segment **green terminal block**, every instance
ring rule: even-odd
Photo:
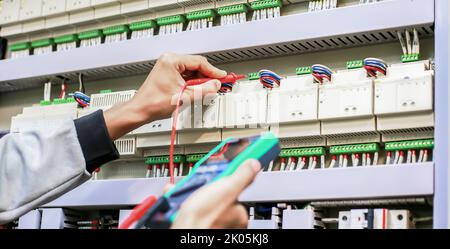
[[[173,15],[175,16],[171,16],[159,18],[157,20],[157,24],[160,26],[176,24],[183,23],[187,20],[186,19],[183,15]]]
[[[251,9],[254,10],[258,10],[272,8],[282,7],[282,1],[280,0],[260,0],[251,3]]]
[[[248,79],[249,80],[259,80],[260,76],[259,78],[259,73],[257,72],[253,72],[255,73],[249,73],[247,77]]]
[[[92,30],[90,31],[82,32],[78,34],[78,38],[81,40],[93,39],[94,38],[102,37],[104,36],[102,30]]]
[[[186,162],[191,163],[196,163],[202,159],[202,158],[206,156],[206,154],[194,154],[190,155],[187,155],[186,158]]]
[[[420,57],[420,54],[411,54],[409,55],[404,55],[401,57],[401,61],[404,63],[414,62],[419,61]]]
[[[47,100],[44,100],[40,101],[39,105],[40,103],[40,106],[48,106],[52,104],[52,102]]]
[[[434,147],[434,140],[430,139],[426,140],[415,140],[411,141],[395,142],[390,142],[385,144],[385,150],[388,151],[406,150],[411,149],[433,149]]]
[[[247,5],[243,4],[238,4],[236,5],[226,6],[218,8],[217,10],[218,14],[222,16],[227,15],[237,14],[245,12],[248,12],[248,8]]]
[[[370,152],[377,152],[381,149],[377,143],[371,143],[369,144],[358,144],[352,145],[336,146],[332,146],[330,149],[330,153],[334,155],[345,154],[359,153]]]
[[[105,94],[114,92],[110,89],[104,89],[106,90],[102,90],[101,89],[100,94]]]
[[[168,156],[155,156],[153,157],[148,157],[145,161],[145,162],[147,165],[160,164],[169,164],[170,160],[169,161],[170,157]],[[186,157],[183,155],[174,155],[174,163],[181,163],[186,162]]]
[[[31,44],[28,42],[25,42],[21,43],[12,44],[9,46],[9,50],[12,52],[27,50],[31,49]]]
[[[130,30],[128,26],[129,25],[118,25],[114,26],[108,27],[104,29],[103,30],[103,34],[106,36],[115,35],[117,34],[128,33]]]
[[[349,61],[346,63],[347,69],[353,69],[362,68],[364,65],[364,61],[362,60],[356,60],[354,61]]]
[[[129,25],[129,29],[132,31],[136,31],[148,29],[156,28],[157,25],[155,21],[153,20],[148,20],[144,21],[134,22],[130,24]]]
[[[66,104],[72,103],[76,103],[76,100],[73,98],[68,98],[64,101],[66,101]]]
[[[52,105],[66,104],[67,102],[67,100],[66,99],[62,99],[56,98],[58,99],[54,99],[52,103]]]
[[[216,12],[214,10],[210,9],[206,10],[203,10],[190,12],[186,14],[186,19],[190,21],[204,19],[212,19],[216,16]]]
[[[311,156],[320,156],[325,155],[326,151],[325,152],[325,148],[321,147],[316,147],[312,148],[303,148],[289,149],[285,149],[281,150],[279,157],[283,158],[288,157],[292,157]]]
[[[312,71],[311,67],[299,67],[297,68],[296,69],[296,74],[299,75],[304,75],[311,74],[312,72]]]
[[[74,34],[70,34],[72,35],[67,35],[61,36],[54,38],[54,42],[57,44],[61,44],[68,43],[76,42],[80,39],[78,39],[78,35]]]
[[[52,46],[54,45],[54,41],[53,38],[47,38],[49,39],[44,39],[33,41],[31,42],[31,46],[32,48],[36,48]]]

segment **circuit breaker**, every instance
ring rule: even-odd
[[[239,83],[233,88],[232,93],[226,94],[225,103],[226,101],[226,115],[225,121],[227,129],[235,127],[242,128],[246,126],[255,126],[259,124],[266,124],[267,102],[267,92],[258,81],[244,81]]]
[[[417,63],[392,65],[388,70],[387,77],[375,80],[375,114],[379,115],[411,112],[432,111],[433,107],[433,70],[427,70],[429,67],[429,63],[421,61]]]
[[[364,69],[358,69],[354,70],[343,70],[333,75],[333,80],[331,84],[325,84],[320,86],[319,95],[319,116],[320,120],[331,119],[350,118],[360,116],[368,116],[373,115],[373,90],[372,81],[366,77],[366,73]]]
[[[3,0],[3,7],[1,11],[0,20],[0,25],[8,23],[11,23],[19,20],[19,16],[21,3],[21,0]]]
[[[318,85],[313,83],[313,79],[311,75],[304,75],[302,76],[289,77],[281,80],[281,85],[279,89],[273,89],[268,95],[268,122],[272,124],[281,123],[286,123],[317,120],[318,110]]]
[[[214,98],[205,100],[204,104],[205,104],[204,108],[203,119],[203,127],[206,128],[221,128],[224,126],[223,119],[224,121],[223,115],[225,115],[225,112],[223,112],[225,101],[225,96],[223,95],[219,95]]]
[[[66,10],[69,11],[78,10],[91,7],[91,0],[67,0],[67,5]]]
[[[34,18],[41,17],[42,16],[43,2],[42,0],[22,0],[21,2],[20,15],[19,19],[22,20],[26,20]]]
[[[43,0],[43,4],[42,13],[43,16],[47,16],[51,15],[64,13],[66,10],[66,1],[56,0]]]

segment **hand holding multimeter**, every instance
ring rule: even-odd
[[[233,184],[233,182],[226,183],[226,180],[233,180],[232,176],[244,162],[250,159],[255,159],[259,161],[262,168],[267,168],[270,162],[276,158],[279,154],[280,150],[278,139],[271,133],[267,133],[262,136],[238,139],[231,138],[224,141],[215,148],[196,164],[191,173],[178,183],[168,192],[161,197],[146,213],[137,223],[136,228],[170,228],[174,222],[177,224],[176,220],[182,205],[187,200],[186,205],[190,205],[188,198],[192,195],[198,194],[201,199],[201,188],[227,177],[231,177],[214,185],[207,186],[207,188],[221,188],[222,184]],[[246,188],[245,181],[241,183],[242,188]],[[240,184],[238,179],[234,178],[236,184]],[[245,174],[245,169],[237,173]],[[232,196],[231,201],[237,201]],[[224,199],[223,205],[226,204]]]

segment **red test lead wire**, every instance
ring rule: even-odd
[[[187,87],[200,85],[212,80],[212,78],[202,78],[196,79],[188,80],[181,90],[178,97],[176,104],[176,108],[173,116],[171,137],[169,162],[170,181],[171,185],[175,183],[174,178],[174,165],[173,161],[174,153],[174,147],[176,134],[176,130],[179,113],[179,109],[180,107],[183,94]],[[218,79],[222,84],[226,83],[230,83],[235,84],[235,82],[246,77],[243,75],[238,75],[234,73],[229,73],[225,78]]]

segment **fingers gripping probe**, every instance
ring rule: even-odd
[[[182,88],[180,92],[176,103],[176,107],[173,118],[172,123],[171,139],[170,148],[169,164],[170,180],[171,183],[174,184],[174,162],[173,164],[174,156],[174,151],[176,132],[177,122],[179,114],[179,111],[184,91],[190,86],[195,86],[203,84],[212,80],[212,78],[202,78],[196,79],[188,80]],[[239,80],[245,78],[245,75],[239,75],[234,73],[230,73],[230,74],[223,78],[218,80],[223,84],[228,84],[230,83],[235,84]]]

